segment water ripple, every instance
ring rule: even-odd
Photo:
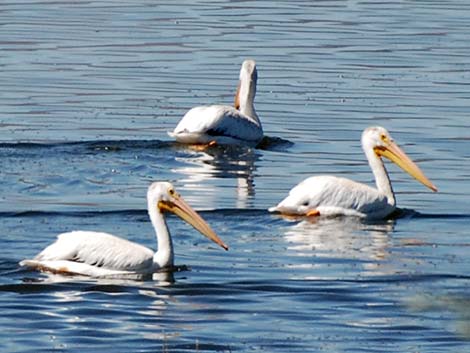
[[[294,1],[284,2],[196,1],[160,2],[141,0],[132,2],[32,0],[0,3],[1,94],[0,139],[0,243],[2,251],[0,258],[0,352],[95,352],[101,350],[153,352],[309,352],[469,352],[468,242],[470,156],[468,146],[469,49],[468,42],[469,5],[461,1]],[[180,271],[150,279],[88,279],[80,277],[52,276],[20,268],[17,262],[34,255],[54,240],[57,233],[78,229],[107,231],[155,249],[154,232],[147,217],[145,197],[149,182],[169,179],[230,246],[228,253],[218,250],[173,216],[168,218]],[[430,194],[399,170],[387,164],[401,211],[391,220],[372,222],[340,218],[289,220],[267,213],[297,183],[310,175],[335,174],[374,185],[360,143],[361,130],[370,125],[384,125],[441,190]],[[190,107],[206,104],[233,104],[241,61],[249,57],[257,61],[259,78],[255,103],[267,137],[257,149],[216,147],[200,150],[177,145],[167,135]]]

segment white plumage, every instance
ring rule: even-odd
[[[149,215],[156,232],[158,247],[157,252],[138,244],[107,233],[88,231],[76,231],[59,234],[56,241],[47,247],[33,259],[20,261],[20,265],[42,270],[58,273],[78,274],[95,277],[127,275],[148,275],[159,270],[172,267],[174,255],[171,237],[163,215],[165,211],[172,212],[181,217],[204,235],[225,249],[229,249],[218,237],[204,220],[175,192],[173,187],[169,182],[154,183],[150,186],[147,194],[148,208]]]
[[[415,163],[410,160],[406,155],[395,143],[386,129],[379,127],[369,127],[362,133],[362,145],[370,166],[375,177],[377,189],[345,178],[326,175],[307,178],[292,189],[287,197],[276,206],[269,209],[269,211],[292,215],[314,216],[321,215],[331,216],[338,215],[355,216],[379,219],[384,218],[391,214],[396,209],[396,201],[389,177],[382,160],[381,156],[388,158],[433,191],[438,190],[425,176]]]
[[[263,137],[263,131],[262,126],[254,107],[254,100],[256,92],[257,75],[256,64],[254,60],[245,60],[242,65],[240,73],[240,79],[236,95],[234,107],[225,105],[215,105],[195,107],[188,111],[176,127],[173,132],[168,132],[170,136],[175,138],[178,142],[188,144],[207,144],[211,143],[224,144],[245,144],[250,146],[254,146],[260,142]]]
[[[355,216],[362,217],[366,215],[371,218],[382,218],[390,213],[395,209],[394,205],[390,204],[386,196],[377,190],[367,185],[363,184],[344,178],[326,175],[309,177],[301,182],[290,191],[288,196],[275,207],[271,208],[270,211],[279,211],[283,213],[299,215],[307,215],[310,211],[313,216],[318,211],[319,215],[330,216],[338,215]]]

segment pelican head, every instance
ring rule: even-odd
[[[387,130],[382,127],[370,127],[365,129],[362,135],[362,145],[366,155],[369,151],[373,151],[378,158],[384,157],[392,161],[409,174],[424,185],[436,193],[437,189],[434,185],[424,174],[420,169],[405,153],[394,141]]]
[[[158,213],[172,212],[188,223],[205,236],[226,250],[228,250],[228,246],[221,240],[211,228],[194,209],[192,209],[176,191],[173,185],[168,182],[156,182],[151,184],[148,190],[147,197],[149,204],[149,209],[156,206]]]
[[[256,64],[255,60],[250,59],[246,59],[242,64],[242,66],[240,72],[240,80],[242,81],[248,78],[251,81],[257,81],[257,73]]]

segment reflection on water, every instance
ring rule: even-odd
[[[34,326],[39,333],[50,333],[54,335],[56,345],[60,345],[64,348],[78,344],[82,349],[85,341],[89,344],[94,340],[96,344],[108,341],[117,344],[135,339],[160,345],[162,341],[171,343],[173,338],[181,336],[181,332],[189,329],[188,321],[177,317],[177,313],[168,309],[173,305],[178,304],[178,300],[171,292],[165,281],[173,280],[173,273],[159,273],[159,282],[149,281],[142,282],[131,279],[91,279],[86,277],[43,274],[43,278],[39,281],[13,286],[1,286],[0,290],[7,292],[17,290],[27,296],[33,297],[34,304],[26,304],[21,309],[25,317],[34,317]],[[27,327],[31,324],[24,318],[21,323]],[[67,331],[67,335],[56,335],[62,330]],[[172,322],[171,326],[167,325],[167,319]]]
[[[469,352],[468,317],[469,217],[448,217],[448,213],[470,214],[468,179],[470,172],[468,141],[469,65],[468,24],[470,20],[470,2],[460,1],[202,1],[75,1],[33,0],[0,3],[2,68],[0,135],[0,186],[0,248],[0,352],[96,352],[103,351],[196,352]],[[18,262],[50,243],[52,234],[75,229],[99,229],[154,246],[144,200],[149,181],[172,180],[194,207],[214,209],[203,217],[228,239],[230,252],[213,251],[210,245],[194,240],[185,225],[170,217],[178,262],[192,264],[191,273],[175,273],[176,283],[164,286],[165,278],[154,281],[82,280],[61,277],[62,282],[46,282],[44,275],[18,270]],[[319,219],[314,222],[288,223],[262,211],[276,203],[295,183],[313,174],[346,175],[366,184],[372,177],[356,139],[364,127],[378,124],[396,133],[399,140],[416,142],[413,158],[436,180],[442,193],[426,193],[392,167],[390,171],[401,204],[424,213],[394,221],[374,224],[344,219]],[[262,65],[256,102],[267,135],[289,140],[296,144],[265,139],[256,150],[232,150],[216,147],[200,152],[177,146],[166,137],[189,107],[216,101],[231,103],[239,63],[250,56]],[[428,307],[412,311],[401,303],[418,293],[432,293],[419,299]],[[22,277],[45,280],[24,282]]]
[[[216,195],[212,192],[205,192],[207,187],[213,184],[212,179],[229,179],[235,181],[236,203],[236,208],[246,208],[248,200],[255,195],[254,178],[254,173],[256,170],[256,162],[259,157],[258,153],[255,149],[238,146],[217,146],[204,148],[194,147],[188,147],[183,156],[176,157],[176,161],[182,162],[182,165],[172,169],[172,172],[183,175],[178,181],[183,187],[200,192],[195,193],[196,197],[202,198],[204,203],[212,205],[217,203]]]
[[[319,258],[351,260],[363,267],[363,271],[374,271],[374,273],[383,275],[384,268],[380,265],[380,273],[377,273],[378,269],[377,263],[386,260],[390,255],[390,235],[394,228],[394,221],[389,221],[382,223],[367,223],[355,217],[337,217],[333,218],[319,217],[311,217],[293,225],[285,230],[284,234],[284,238],[289,244],[288,249],[292,250],[299,256],[314,256]]]
[[[369,224],[361,222],[361,220],[351,217],[330,218],[314,217],[310,219],[302,221],[289,228],[284,235],[286,240],[291,244],[288,248],[302,252],[315,250],[317,256],[322,256],[346,258],[359,260],[366,259],[382,260],[390,255],[387,249],[389,242],[389,234],[393,231],[394,223],[393,221],[377,224]]]
[[[154,284],[160,286],[169,286],[175,283],[174,272],[187,271],[189,267],[182,265],[184,266],[178,266],[150,274],[143,275],[141,274],[127,274],[103,276],[98,278],[93,278],[81,275],[65,274],[56,274],[49,272],[41,272],[40,278],[31,279],[28,277],[23,277],[22,282],[26,284],[40,283],[42,284],[73,283],[81,281],[97,281],[101,284],[116,286],[135,285],[136,281],[153,281]],[[38,271],[23,268],[20,271],[36,273]]]

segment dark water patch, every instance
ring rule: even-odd
[[[1,258],[0,261],[0,273],[7,273],[3,271],[11,271],[13,265],[16,265],[16,262],[9,260],[11,259]]]
[[[116,210],[104,210],[82,211],[75,210],[67,211],[29,211],[7,212],[0,212],[0,218],[12,218],[61,217],[88,218],[114,216],[121,216],[131,217],[148,216],[148,211],[145,209],[120,209]],[[250,217],[259,218],[260,216],[269,214],[268,209],[238,209],[220,208],[222,209],[204,210],[198,210],[197,212],[202,215],[224,217]],[[167,214],[166,217],[176,217],[174,214]]]
[[[286,139],[280,138],[282,137],[268,136],[264,136],[260,143],[255,147],[261,150],[263,150],[281,152],[286,152],[290,147],[295,146],[293,142]]]
[[[110,152],[117,152],[126,149],[139,149],[137,150],[173,148],[179,145],[172,141],[150,140],[93,140],[91,141],[67,141],[51,142],[49,141],[41,143],[35,142],[4,142],[0,143],[0,149],[7,149],[30,150],[39,151],[45,149],[55,149],[61,152],[70,152],[72,148],[86,150]]]
[[[244,295],[250,297],[255,293],[268,295],[285,296],[293,295],[302,297],[305,295],[312,295],[325,297],[329,297],[333,301],[342,301],[359,302],[371,300],[366,298],[354,297],[359,294],[364,294],[364,288],[378,288],[384,285],[392,287],[396,285],[410,282],[412,283],[459,280],[466,281],[470,280],[470,276],[464,276],[449,274],[398,274],[393,276],[371,277],[358,277],[353,280],[343,279],[336,279],[324,280],[320,279],[312,280],[305,279],[301,280],[287,280],[272,282],[268,280],[262,281],[226,282],[221,284],[207,283],[200,283],[184,284],[176,282],[172,289],[172,294],[178,296],[203,296],[210,293],[217,295],[228,295],[233,296],[233,300],[237,300],[237,296]],[[375,289],[371,289],[371,296],[372,294]]]
[[[139,210],[135,209],[125,209],[127,210],[93,211],[30,211],[8,212],[0,212],[0,218],[19,218],[52,217],[68,217],[89,218],[105,216],[123,215],[128,216],[140,216],[147,215],[148,211],[143,209]]]
[[[150,282],[146,280],[139,279],[135,280],[129,279],[94,279],[81,276],[67,275],[53,275],[45,273],[38,278],[34,278],[22,277],[23,283],[0,285],[0,292],[15,292],[21,294],[26,294],[60,292],[91,293],[116,294],[122,293],[133,294],[137,294],[139,290],[144,289],[152,290],[156,288],[153,285],[149,287],[147,283],[159,284],[156,282]]]
[[[23,283],[7,284],[0,285],[0,292],[13,292],[21,294],[26,294],[60,292],[93,293],[116,294],[122,293],[137,294],[142,290],[156,291],[174,296],[220,296],[222,301],[226,300],[223,296],[228,296],[236,301],[239,296],[245,296],[252,297],[253,293],[281,296],[299,295],[299,300],[306,295],[312,295],[330,298],[333,301],[358,302],[370,300],[366,298],[354,297],[362,293],[365,287],[377,288],[383,285],[390,286],[405,283],[419,283],[426,282],[433,283],[437,281],[470,281],[470,276],[447,274],[398,274],[393,276],[384,276],[379,278],[371,277],[359,277],[353,280],[342,279],[332,280],[288,280],[272,282],[268,280],[262,281],[247,281],[239,282],[227,281],[223,283],[186,283],[176,280],[174,284],[161,286],[156,282],[150,280],[114,279],[105,278],[97,279],[86,278],[82,276],[42,275],[43,279],[39,278],[23,278]]]
[[[91,141],[84,144],[85,147],[89,149],[94,151],[107,152],[118,152],[125,149],[128,150],[147,150],[168,149],[175,148],[176,144],[173,142],[157,140],[121,140],[117,141]]]
[[[465,281],[470,279],[470,276],[447,273],[421,274],[423,273],[397,273],[392,276],[374,277],[362,278],[358,278],[353,281],[344,280],[346,283],[349,282],[370,284],[379,283],[401,283],[412,282],[416,283],[423,282],[430,282],[450,280],[450,281],[457,280],[461,280]]]
[[[149,345],[151,346],[139,351],[143,352],[147,352],[151,353],[156,352],[198,352],[202,351],[213,352],[225,352],[240,351],[237,349],[237,345],[225,344],[221,344],[206,342],[202,342],[197,336],[193,339],[187,339],[182,341],[189,341],[186,343],[173,343],[170,335],[166,342],[165,339],[162,343],[155,346]]]
[[[14,292],[20,294],[45,293],[67,291],[71,289],[70,285],[58,283],[52,284],[51,283],[45,284],[40,283],[28,284],[6,284],[0,286],[0,292]],[[32,281],[36,281],[36,279],[32,279]],[[25,281],[29,281],[27,278]]]
[[[451,219],[461,220],[470,219],[470,214],[436,214],[424,213],[413,211],[412,215],[411,216],[412,218],[423,219],[446,219],[453,220]],[[407,218],[406,216],[403,218]]]
[[[251,148],[240,145],[217,145],[213,146],[193,145],[180,144],[172,140],[137,140],[127,139],[125,140],[102,140],[80,141],[62,141],[52,142],[49,140],[42,142],[24,142],[20,141],[12,142],[0,142],[0,149],[36,150],[45,149],[54,149],[66,151],[73,147],[95,151],[106,152],[118,152],[125,149],[129,150],[136,149],[140,150],[153,149],[191,149],[209,151],[221,151],[226,153],[231,151],[234,153]],[[284,151],[295,144],[291,141],[278,137],[273,137],[265,136],[256,148],[261,150]]]

